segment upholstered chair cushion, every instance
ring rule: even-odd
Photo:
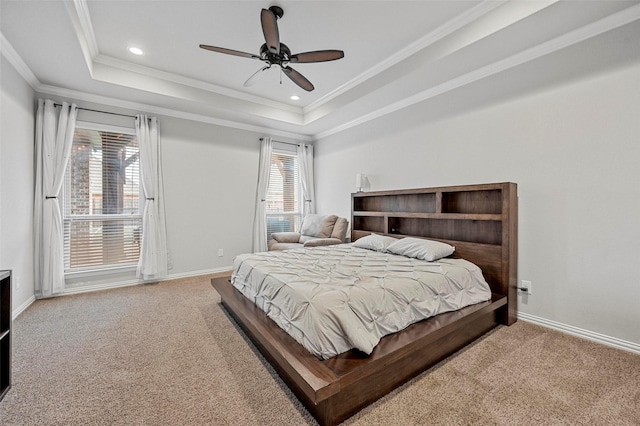
[[[273,239],[268,241],[268,250],[271,251],[278,250],[278,251],[294,249],[305,247],[301,244],[297,243],[280,243]]]
[[[349,221],[345,218],[339,217],[336,221],[332,231],[331,238],[336,238],[341,242],[345,242]]]
[[[294,232],[278,232],[272,234],[272,238],[278,242],[283,243],[298,243],[301,237],[300,233]]]
[[[304,236],[308,236],[322,238],[327,238],[331,237],[334,226],[339,216],[333,215],[328,215],[326,216],[314,214],[309,214],[304,217],[300,232]]]
[[[348,226],[348,220],[334,215],[325,215],[309,214],[303,220],[301,227],[301,232],[277,232],[272,234],[268,244],[268,250],[286,250],[305,247],[313,247],[345,243]]]
[[[303,246],[306,247],[311,247],[324,246],[331,245],[340,244],[344,241],[342,241],[336,238],[313,238],[309,240],[304,242]]]

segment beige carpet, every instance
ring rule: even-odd
[[[205,277],[76,295],[33,303],[13,324],[13,387],[0,404],[0,425],[307,425],[315,422],[218,304],[219,298]],[[640,425],[640,357],[519,321],[513,327],[501,327],[344,422],[348,425],[448,425],[455,424],[540,425]]]

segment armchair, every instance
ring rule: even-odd
[[[272,234],[271,238],[268,242],[268,250],[285,250],[295,248],[340,244],[345,242],[348,225],[348,220],[334,215],[322,215],[310,214],[304,217],[304,218],[299,232],[277,232]]]

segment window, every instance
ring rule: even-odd
[[[274,147],[271,159],[271,164],[269,182],[269,186],[267,192],[266,219],[267,223],[267,240],[273,232],[279,232],[294,231],[298,230],[302,217],[302,200],[299,173],[298,160],[295,152],[281,150]]]
[[[65,273],[135,265],[139,258],[142,227],[142,217],[139,209],[140,191],[139,151],[134,129],[101,129],[90,125],[78,123],[75,133],[68,165],[65,176],[63,196],[64,244]]]

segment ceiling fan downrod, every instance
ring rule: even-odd
[[[283,17],[284,13],[283,9],[280,7],[275,5],[268,8],[275,16],[277,20]]]

